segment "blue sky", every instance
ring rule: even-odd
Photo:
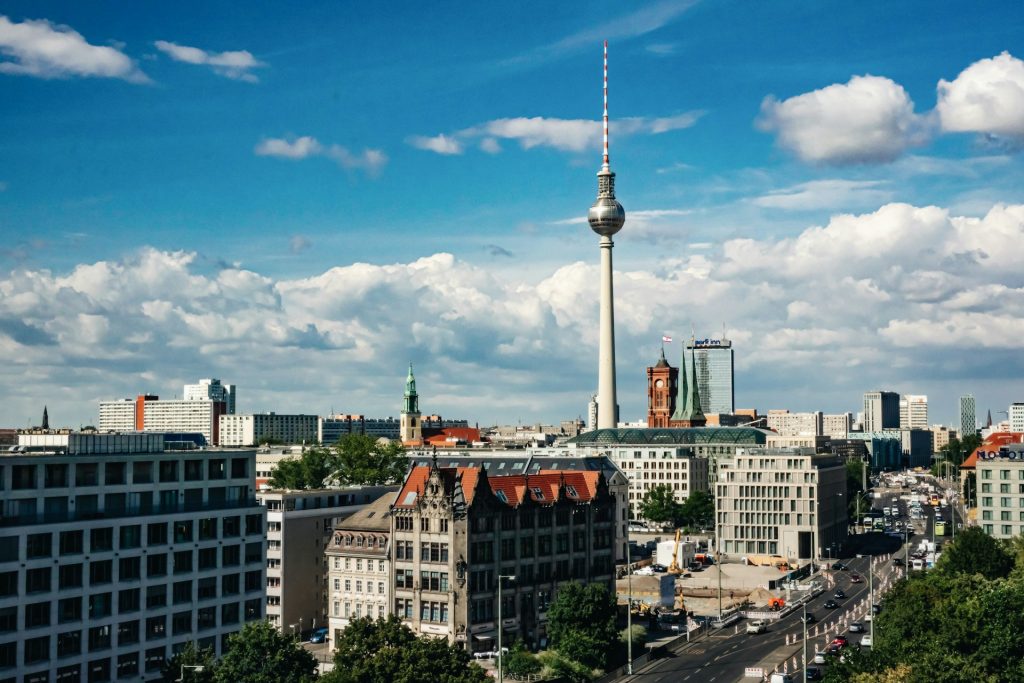
[[[654,359],[661,334],[710,336],[724,326],[737,344],[737,403],[758,408],[856,410],[864,391],[879,388],[930,395],[933,421],[951,421],[959,393],[971,391],[995,413],[1020,396],[1022,279],[1024,109],[1023,16],[1017,3],[873,2],[436,3],[256,5],[211,2],[162,4],[7,2],[0,25],[0,347],[7,358],[0,423],[24,426],[47,402],[56,421],[74,425],[95,421],[96,400],[148,391],[173,396],[183,382],[212,375],[239,384],[242,411],[397,413],[406,361],[417,363],[424,409],[482,422],[556,420],[581,414],[596,382],[596,238],[580,220],[595,196],[599,146],[601,40],[609,39],[612,164],[628,222],[615,241],[620,399],[624,419],[644,415],[643,368]]]

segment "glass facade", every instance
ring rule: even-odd
[[[734,373],[734,358],[731,340],[699,340],[687,344],[687,349],[693,351],[696,378],[700,395],[702,412],[706,414],[735,414]]]

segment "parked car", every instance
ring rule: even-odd
[[[667,571],[667,567],[665,565],[657,564],[651,564],[651,568],[654,572],[663,573]]]
[[[829,609],[835,609],[839,607],[838,603],[831,599],[827,599],[824,604],[824,608]]]
[[[643,576],[652,576],[655,574],[655,570],[651,566],[647,566],[639,569],[634,572],[634,575]]]
[[[878,615],[881,611],[881,606],[878,604],[873,604],[872,607],[872,613]]]
[[[872,643],[871,634],[866,634],[861,638],[860,645],[863,647],[871,647]]]
[[[855,621],[856,622],[851,623],[848,630],[852,633],[861,633],[865,632],[865,627],[863,623]]]
[[[844,563],[836,561],[832,564],[831,569],[834,570],[846,570],[849,568]]]
[[[836,645],[840,647],[846,647],[849,643],[848,639],[843,635],[839,635],[832,640],[831,645]]]
[[[850,579],[851,583],[862,583],[863,581],[862,577],[858,574],[851,574]]]
[[[814,656],[814,664],[827,664],[827,659],[828,653],[823,650],[821,651],[817,651]]]
[[[904,566],[904,562],[902,558],[893,558],[893,566]]]
[[[807,667],[806,672],[806,680],[811,681],[818,681],[822,679],[822,673],[820,668],[816,667]]]
[[[688,566],[688,571],[695,572],[702,571],[703,567],[703,564],[695,561],[696,562],[691,562]]]
[[[845,593],[842,589],[837,589],[834,594],[835,599],[844,599],[847,597]]]
[[[329,632],[329,628],[318,628],[313,631],[308,642],[313,643],[325,643],[327,640]]]

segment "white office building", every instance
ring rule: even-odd
[[[219,420],[219,445],[232,447],[245,446],[254,446],[267,441],[286,444],[312,444],[318,442],[318,431],[319,417],[314,415],[289,415],[270,412],[245,415],[220,415]]]
[[[136,430],[136,402],[131,399],[126,398],[100,402],[98,430],[105,432],[127,432]]]
[[[902,395],[899,400],[900,420],[900,429],[929,429],[928,414],[928,399],[926,395]]]
[[[845,439],[850,431],[852,431],[854,419],[851,412],[836,414],[824,414],[822,417],[822,434],[829,437],[839,439]]]
[[[162,434],[70,434],[58,448],[26,442],[22,451],[0,454],[0,490],[4,491],[0,533],[0,681],[132,681],[159,680],[164,661],[192,641],[222,655],[229,635],[264,616],[264,511],[253,499],[254,452],[167,449]]]
[[[767,417],[767,427],[782,436],[817,436],[823,434],[823,415],[820,411],[797,413],[792,413],[788,410],[769,410]]]
[[[812,449],[789,449],[746,448],[737,450],[733,456],[720,459],[715,487],[717,536],[721,544],[720,550],[733,560],[748,555],[778,555],[794,566],[809,560],[813,551],[816,557],[834,555],[847,536],[846,468],[841,458],[832,454],[816,454]]]
[[[1008,417],[1010,431],[1019,433],[1024,432],[1024,403],[1017,403],[1015,402],[1009,406]]]
[[[185,384],[183,390],[183,400],[205,400],[221,402],[225,403],[225,414],[236,414],[236,384],[222,384],[219,379],[212,378],[210,379],[201,379],[195,384]]]

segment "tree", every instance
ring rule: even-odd
[[[550,650],[540,653],[538,659],[546,669],[549,677],[564,680],[570,683],[586,683],[594,677],[591,669],[585,665],[562,655],[558,652]]]
[[[352,620],[338,638],[334,670],[319,679],[319,683],[485,683],[490,679],[482,668],[471,662],[468,654],[462,649],[452,646],[444,638],[418,637],[393,614],[386,619],[374,620],[367,617]]]
[[[971,507],[977,507],[977,482],[976,473],[972,471],[967,474],[964,483],[963,490],[964,500],[965,504]]]
[[[662,484],[651,487],[645,494],[639,508],[641,516],[647,520],[656,524],[670,524],[674,527],[679,527],[683,517],[683,506],[675,500],[673,488],[668,484]]]
[[[681,517],[685,524],[689,526],[702,526],[711,522],[714,516],[714,500],[712,494],[708,491],[703,490],[693,491],[681,506]]]
[[[630,629],[623,629],[619,635],[619,639],[624,647],[632,640],[632,653],[634,658],[642,654],[646,643],[647,630],[643,625],[633,624]]]
[[[606,664],[611,647],[617,640],[615,597],[602,584],[589,584],[585,586],[575,582],[570,582],[561,586],[548,612],[548,633],[553,648],[563,655],[592,669],[603,668]]]
[[[517,641],[510,651],[505,657],[504,671],[510,678],[520,680],[539,673],[543,667],[536,657],[527,651],[525,647],[521,641]]]
[[[230,637],[228,650],[217,665],[214,675],[213,683],[308,683],[313,681],[317,670],[317,660],[293,638],[284,635],[267,621],[249,622],[243,629]]]
[[[183,666],[203,666],[203,671],[192,669],[185,671],[184,678],[187,683],[214,683],[215,656],[212,649],[198,649],[194,643],[188,642],[182,650],[166,661],[161,671],[163,683],[171,683],[182,679]]]
[[[408,462],[401,444],[394,442],[381,443],[374,437],[363,434],[349,434],[342,437],[334,447],[331,462],[333,475],[342,485],[376,485],[394,483],[402,480],[408,469]]]
[[[947,544],[937,564],[936,570],[949,574],[980,574],[989,580],[1008,576],[1015,562],[1000,542],[992,538],[979,527],[974,526],[966,529],[958,535],[955,541]]]

